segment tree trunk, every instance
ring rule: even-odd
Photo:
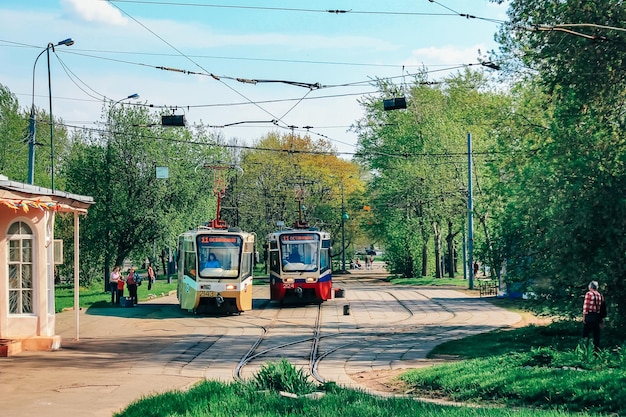
[[[433,222],[434,236],[434,247],[436,267],[435,276],[437,278],[441,278],[442,274],[441,261],[442,261],[441,254],[441,235],[438,226],[438,222]]]
[[[428,261],[428,255],[427,242],[424,242],[422,246],[422,265],[421,276],[425,277],[428,273],[427,263]]]
[[[452,232],[453,225],[452,221],[448,221],[448,233],[446,237],[447,247],[447,258],[448,260],[447,264],[448,268],[448,275],[451,279],[455,277],[455,255],[454,238],[458,232],[454,233]]]

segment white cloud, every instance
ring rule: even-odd
[[[483,53],[489,49],[484,45],[479,44],[470,47],[460,48],[452,46],[420,48],[412,51],[411,58],[410,57],[404,65],[419,65],[423,64],[427,66],[444,65],[450,65],[469,64],[478,62],[479,50]]]
[[[127,19],[122,15],[120,11],[106,2],[98,0],[61,0],[61,5],[66,12],[88,22],[101,23],[119,26],[127,24]]]

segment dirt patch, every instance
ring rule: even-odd
[[[404,382],[398,379],[398,376],[409,370],[407,369],[395,369],[391,370],[380,370],[368,372],[361,372],[356,374],[350,375],[352,379],[366,390],[398,394],[405,394],[409,388]]]

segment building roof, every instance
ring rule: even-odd
[[[93,197],[69,193],[63,191],[50,189],[33,185],[9,180],[6,176],[0,174],[0,202],[14,209],[22,209],[27,212],[29,207],[34,208],[47,209],[64,212],[86,212],[89,207],[95,203]]]

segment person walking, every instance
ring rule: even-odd
[[[147,270],[148,276],[148,290],[151,290],[152,286],[155,282],[156,276],[153,268],[151,264],[148,264]]]
[[[136,305],[138,301],[137,294],[138,275],[135,271],[135,267],[131,267],[128,274],[126,278],[126,283],[128,288],[129,296],[132,300],[132,304]]]
[[[597,281],[591,281],[588,286],[588,290],[585,296],[583,306],[583,338],[588,339],[591,334],[593,338],[594,351],[598,351],[600,347],[600,336],[603,318],[601,312],[603,308],[604,298],[598,290],[599,285]]]
[[[109,285],[109,289],[111,293],[111,304],[119,304],[119,299],[117,289],[118,291],[118,280],[121,278],[120,267],[116,265],[110,274]]]

